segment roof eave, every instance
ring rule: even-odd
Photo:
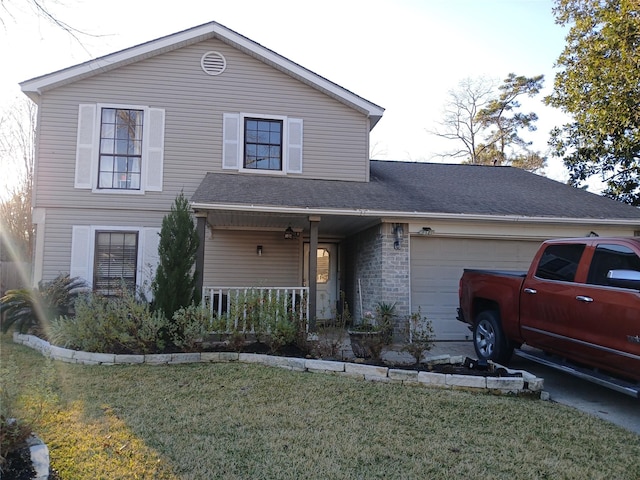
[[[232,30],[216,22],[211,22],[157,39],[58,71],[21,82],[20,85],[23,92],[36,102],[40,95],[48,90],[150,57],[212,38],[216,38],[268,64],[366,115],[370,118],[371,128],[379,121],[384,112],[383,108],[351,92]]]
[[[640,226],[640,219],[610,219],[555,217],[531,217],[519,215],[462,214],[438,212],[413,212],[363,209],[339,209],[277,206],[190,202],[193,210],[214,210],[247,211],[259,213],[278,213],[349,216],[363,216],[389,218],[408,221],[432,219],[451,220],[480,221],[502,222],[513,223],[517,222],[526,223],[566,224],[582,224],[615,226]]]

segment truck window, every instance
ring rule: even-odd
[[[570,282],[574,281],[580,259],[585,248],[585,244],[568,244],[564,245],[548,245],[541,257],[536,271],[535,276],[542,279],[555,280]]]
[[[640,258],[636,253],[626,246],[611,244],[602,244],[597,246],[592,261],[586,283],[598,285],[610,285],[607,275],[610,270],[628,270],[640,272]]]

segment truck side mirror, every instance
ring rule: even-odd
[[[622,269],[618,270],[612,270],[608,271],[607,276],[607,281],[608,285],[616,287],[633,289],[640,290],[640,272],[633,270],[625,270]]]

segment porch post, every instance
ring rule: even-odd
[[[316,332],[317,285],[317,260],[318,238],[318,228],[320,220],[320,216],[309,216],[310,228],[309,253],[309,296],[308,300],[309,308],[309,332]]]
[[[195,274],[196,278],[195,287],[195,298],[198,302],[202,299],[203,284],[204,258],[207,216],[207,212],[197,211],[195,215],[197,222],[196,228],[199,240],[199,245],[196,254],[196,269]]]

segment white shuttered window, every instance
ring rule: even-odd
[[[283,116],[243,113],[224,113],[223,118],[223,149],[222,168],[255,173],[288,174],[300,174],[303,170],[303,120]]]
[[[143,106],[100,104],[79,104],[76,159],[75,188],[82,189],[89,189],[97,193],[135,193],[140,194],[146,191],[162,191],[164,146],[165,110]],[[135,125],[130,121],[124,121],[132,118],[132,113],[141,112],[136,117]]]
[[[85,280],[89,287],[104,294],[112,295],[117,293],[123,282],[128,288],[141,290],[150,298],[150,286],[158,264],[158,248],[160,227],[86,226],[74,226],[72,230],[72,240],[70,272],[72,277],[79,277]]]

